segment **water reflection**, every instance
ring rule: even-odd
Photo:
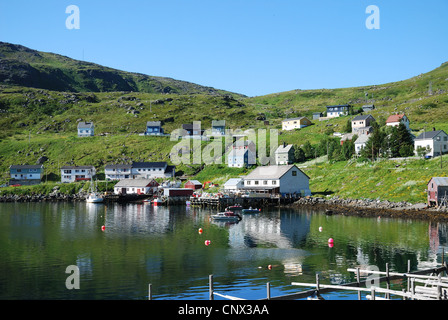
[[[207,279],[209,274],[214,274],[217,287],[224,291],[239,290],[246,298],[258,298],[258,287],[264,293],[265,284],[268,280],[276,287],[277,293],[287,293],[298,290],[288,285],[293,281],[314,282],[316,273],[320,274],[323,282],[337,283],[353,281],[353,275],[347,272],[347,268],[374,265],[383,270],[388,262],[392,271],[405,272],[410,259],[412,269],[435,267],[447,245],[447,224],[389,219],[374,219],[326,215],[312,210],[265,210],[256,215],[245,215],[239,223],[214,223],[209,220],[213,210],[183,207],[154,207],[144,203],[125,204],[91,204],[79,203],[0,203],[0,299],[144,299],[147,293],[147,283],[153,283],[154,298],[207,298]],[[69,291],[65,289],[65,268],[75,263],[80,269],[82,291]],[[334,239],[334,246],[330,249],[327,242],[330,237]],[[203,245],[205,240],[211,240],[210,246]],[[197,233],[200,227],[204,233]]]

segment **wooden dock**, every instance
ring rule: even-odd
[[[408,272],[404,273],[390,272],[386,263],[386,271],[381,271],[363,270],[359,268],[350,268],[346,270],[355,273],[357,281],[349,283],[337,285],[320,283],[319,275],[316,274],[316,283],[308,283],[292,282],[291,285],[306,287],[313,289],[274,297],[271,297],[271,286],[269,282],[266,285],[266,298],[258,300],[297,300],[301,299],[324,300],[321,294],[337,291],[353,291],[358,293],[358,300],[362,300],[362,292],[366,293],[365,299],[370,300],[390,300],[397,297],[402,300],[448,300],[448,277],[443,277],[442,273],[447,273],[447,264],[444,262],[438,267],[410,272],[410,262],[408,259]],[[234,296],[228,294],[214,291],[214,276],[209,274],[209,300],[214,300],[215,296],[230,300],[247,300],[243,298]],[[386,283],[386,287],[374,286],[371,285],[372,279],[361,281],[360,273],[367,274],[375,274],[379,276],[373,279],[376,284]],[[399,290],[395,290],[391,289],[390,284],[392,280],[401,280],[407,283],[406,287]],[[149,283],[149,288],[148,299],[152,300],[152,287]],[[384,297],[379,295],[384,293]]]
[[[257,208],[274,207],[293,203],[299,199],[299,197],[292,196],[280,197],[282,196],[268,197],[261,196],[259,197],[208,197],[190,198],[190,206],[209,207],[213,208],[222,209],[232,205],[240,205],[246,208],[248,207]]]

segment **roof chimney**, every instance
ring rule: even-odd
[[[433,131],[436,131],[435,127],[433,127]]]

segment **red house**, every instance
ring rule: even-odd
[[[427,197],[429,206],[433,206],[448,205],[447,200],[448,202],[448,177],[434,177],[428,182],[427,189]]]
[[[202,188],[202,184],[197,180],[190,180],[186,182],[185,187],[186,188],[194,190],[200,189]]]

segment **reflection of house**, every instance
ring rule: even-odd
[[[427,183],[427,200],[429,206],[439,206],[443,200],[448,201],[448,177],[434,177]],[[443,205],[448,206],[448,203],[444,202]]]
[[[305,117],[297,117],[299,118],[294,118],[286,119],[282,121],[282,130],[292,130],[309,126],[312,124],[310,120]]]
[[[10,185],[19,184],[23,185],[40,184],[43,173],[43,165],[10,165],[10,175],[11,179],[9,183]]]
[[[79,122],[78,125],[78,137],[83,137],[94,136],[94,126],[92,122]]]
[[[123,195],[128,194],[150,194],[154,193],[159,185],[154,179],[123,179],[118,182],[114,187],[114,193],[118,195],[119,194]]]
[[[280,145],[275,152],[275,162],[277,165],[292,164],[294,161],[294,148],[292,144],[288,145],[284,144]]]
[[[259,166],[244,178],[244,190],[265,193],[296,194],[304,196],[312,195],[309,186],[309,177],[304,173],[295,165],[276,165],[272,166]]]
[[[442,130],[432,130],[434,131],[424,132],[415,138],[414,143],[415,153],[418,147],[427,147],[431,150],[425,155],[434,157],[448,152],[448,135]]]
[[[62,167],[61,168],[61,182],[66,183],[67,183],[84,180],[90,180],[95,176],[96,172],[95,167],[93,166],[64,166]]]

